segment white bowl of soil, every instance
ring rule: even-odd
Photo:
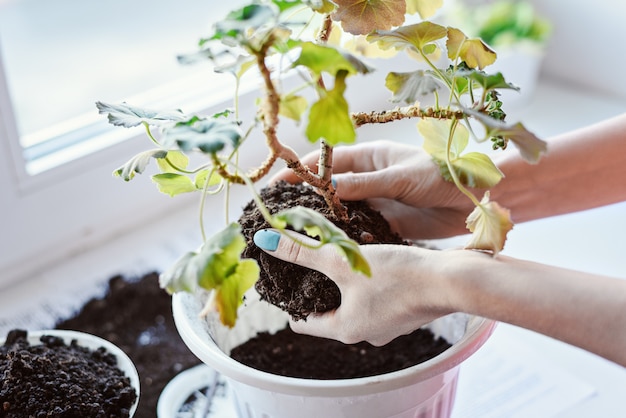
[[[43,411],[56,416],[95,416],[103,412],[108,417],[133,417],[138,404],[140,389],[138,373],[132,361],[122,350],[110,342],[96,336],[81,332],[66,330],[45,330],[29,332],[14,330],[0,340],[0,374],[3,378],[0,388],[0,396],[3,400],[2,407],[7,416],[36,416]],[[34,408],[34,404],[41,404],[42,411],[34,412],[27,408]]]

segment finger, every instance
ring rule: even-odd
[[[339,198],[343,200],[350,200],[354,201],[375,198],[395,199],[399,197],[399,191],[393,185],[401,184],[398,181],[398,175],[402,175],[393,167],[373,172],[334,174],[333,181]]]
[[[273,184],[281,180],[284,180],[288,182],[293,184],[298,183],[302,181],[290,168],[283,168],[270,178],[269,183]],[[312,171],[317,173],[317,163],[319,159],[319,151],[314,151],[307,154],[300,159],[301,163]]]
[[[264,229],[256,232],[253,238],[255,244],[264,251],[279,259],[319,271],[327,276],[334,276],[333,273],[349,269],[350,268],[333,246],[327,245],[319,247],[319,242],[305,235],[289,231],[282,234],[276,230],[272,229]]]
[[[334,331],[334,321],[335,311],[331,311],[324,313],[312,313],[304,320],[294,320],[290,317],[289,324],[291,329],[296,333],[309,335],[317,337],[335,339]]]

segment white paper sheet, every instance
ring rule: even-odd
[[[476,353],[462,365],[457,392],[457,398],[452,418],[545,418],[554,417],[597,393],[594,387],[565,370],[547,362],[531,346],[527,345],[518,338],[510,338],[505,327],[498,327],[489,341]]]

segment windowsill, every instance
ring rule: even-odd
[[[93,249],[64,260],[28,280],[2,289],[0,299],[0,335],[16,325],[32,329],[51,327],[58,318],[68,316],[90,298],[102,294],[108,279],[118,273],[131,278],[149,271],[162,271],[184,252],[195,248],[201,243],[197,227],[197,208],[193,205],[168,215],[158,222],[128,232]],[[626,202],[600,209],[517,225],[507,243],[507,255],[565,267],[625,278],[620,242],[626,234],[626,224],[624,217]],[[571,373],[594,387],[596,394],[557,416],[568,417],[611,416],[623,405],[621,390],[626,386],[626,370],[589,353],[540,335],[503,324],[492,337],[493,343],[517,341],[526,346],[530,345],[537,356]],[[532,103],[520,112],[527,127],[540,136],[544,137],[598,121],[626,111],[623,101],[612,99],[605,100],[588,92],[573,92],[566,86],[544,81],[539,86]],[[375,127],[362,133],[365,138],[400,136],[406,124],[392,130]],[[242,193],[235,191],[231,208],[241,207],[247,197]],[[224,218],[220,205],[215,206],[213,216],[221,226]],[[472,379],[470,367],[467,374],[461,373],[461,379]],[[589,256],[589,242],[593,243],[594,257]],[[219,228],[216,223],[208,226],[209,230]],[[520,353],[510,352],[511,361]],[[236,218],[239,213],[232,212],[231,219]],[[460,404],[455,408],[462,409],[464,405]]]

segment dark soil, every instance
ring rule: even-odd
[[[325,379],[354,378],[374,375],[403,369],[430,359],[450,347],[450,343],[440,338],[436,340],[429,330],[417,330],[411,334],[400,337],[383,347],[375,347],[365,342],[353,345],[346,345],[335,341],[300,335],[286,329],[274,335],[262,334],[231,351],[231,356],[242,363],[267,372],[294,377]],[[261,267],[260,279],[255,285],[262,298],[286,311],[296,320],[305,320],[310,313],[327,311],[337,308],[341,302],[340,290],[331,279],[316,271],[282,261],[260,250],[253,242],[254,232],[269,226],[253,201],[245,207],[239,222],[248,245],[242,256],[256,259]],[[343,222],[332,215],[323,198],[309,186],[302,184],[293,185],[285,182],[280,182],[261,191],[261,198],[272,215],[291,206],[302,206],[319,211],[359,244],[388,243],[410,245],[393,231],[384,217],[365,202],[343,202],[349,213],[349,222]]]
[[[119,276],[112,278],[109,282],[109,289],[104,298],[90,300],[76,315],[57,324],[57,328],[77,330],[94,334],[110,341],[122,349],[133,361],[138,371],[141,391],[139,403],[135,418],[156,418],[156,407],[159,395],[167,383],[181,371],[200,363],[182,341],[175,327],[171,311],[171,297],[158,285],[158,273],[149,273],[137,280],[127,280]]]
[[[27,332],[22,330],[12,330],[7,336],[5,344],[0,349],[0,374],[2,381],[0,388],[0,417],[15,418],[21,417],[80,418],[86,417],[103,418],[129,417],[130,408],[137,397],[135,389],[130,385],[130,381],[118,367],[116,357],[102,348],[93,351],[78,345],[74,340],[67,346],[61,338],[48,335],[41,336],[41,344],[30,345],[27,339]]]
[[[293,377],[325,380],[354,378],[372,376],[399,370],[413,366],[429,359],[449,348],[450,344],[442,338],[435,339],[431,331],[419,329],[411,334],[399,337],[383,347],[376,347],[364,342],[351,345],[347,345],[337,341],[297,334],[288,328],[273,334],[263,333],[230,351],[232,358],[251,367],[274,374]]]
[[[264,252],[254,245],[253,238],[255,231],[271,227],[264,219],[253,200],[244,209],[239,221],[242,227],[242,231],[247,241],[247,247],[242,257],[257,259],[261,268],[260,277],[256,284],[256,289],[262,298],[286,311],[295,319],[305,319],[310,313],[330,311],[340,306],[341,300],[339,289],[331,279],[316,271],[279,260]],[[347,233],[349,237],[361,244],[384,243],[407,244],[400,236],[391,231],[388,223],[379,212],[374,210],[364,202],[343,202],[348,210],[349,222],[338,220],[331,213],[322,196],[315,192],[311,187],[301,183],[294,185],[282,182],[261,190],[261,198],[272,215],[293,206],[303,206],[318,211]]]

